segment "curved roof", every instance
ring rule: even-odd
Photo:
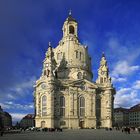
[[[70,14],[67,19],[68,22],[72,21],[77,22],[76,19],[74,19]]]

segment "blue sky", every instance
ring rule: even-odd
[[[72,0],[68,1],[64,0],[0,0],[0,103],[5,111],[11,112],[14,121],[18,120],[26,114],[33,113],[33,85],[36,79],[38,79],[41,73],[43,59],[50,40],[53,47],[57,46],[59,41],[62,37],[62,27],[65,20],[67,18],[69,9],[71,9],[73,17],[78,21],[78,30],[79,38],[81,43],[89,46],[89,52],[92,58],[92,68],[94,75],[94,82],[97,77],[97,72],[102,52],[105,52],[114,86],[116,87],[117,93],[115,99],[115,107],[129,107],[140,102],[140,29],[140,7],[139,9],[140,1],[138,0]]]

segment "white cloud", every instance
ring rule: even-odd
[[[140,70],[140,66],[136,65],[128,65],[130,64],[126,61],[121,61],[117,62],[114,66],[115,66],[111,74],[110,73],[112,80],[113,83],[120,82],[127,82],[128,78],[128,76],[132,75],[134,73],[139,70]]]
[[[117,38],[111,37],[110,37],[108,41],[108,45],[111,50],[115,50],[119,47],[121,46],[121,45],[118,40]]]
[[[133,84],[133,88],[136,89],[140,89],[140,80],[138,80]]]
[[[140,103],[140,99],[139,95],[140,89],[140,80],[136,80],[135,82],[132,82],[130,87],[126,87],[124,89],[123,87],[116,91],[115,99],[114,103],[115,107],[130,107],[136,104]]]
[[[108,52],[108,56],[112,61],[111,66],[113,70],[112,71],[110,75],[111,75],[113,83],[124,82],[128,83],[129,77],[130,76],[131,76],[136,72],[140,70],[140,65],[138,64],[133,65],[137,58],[140,56],[140,49],[139,44],[135,44],[128,40],[124,40],[121,38],[117,37],[112,33],[107,33],[108,39],[106,43],[108,47],[107,52]],[[135,50],[134,48],[135,46]]]
[[[127,78],[121,77],[112,77],[112,81],[113,83],[118,82],[123,82],[127,81]]]
[[[9,105],[2,103],[0,103],[0,105],[2,108],[3,109],[9,109]]]
[[[7,98],[11,100],[15,100],[17,98],[12,94],[8,93],[7,96]]]
[[[110,34],[108,35],[109,37],[107,41],[107,45],[109,49],[108,50],[109,53],[107,54],[110,54],[110,57],[115,57],[113,58],[120,60],[118,61],[125,60],[130,63],[132,64],[140,55],[140,49],[139,44],[130,43],[132,42],[130,41],[125,41],[120,38],[114,37],[114,34]],[[130,54],[131,51],[131,56]]]
[[[113,72],[112,70],[112,75],[115,77],[117,77],[121,75],[129,75],[138,70],[140,70],[140,66],[136,65],[134,66],[130,66],[127,61],[121,61],[117,62],[117,64],[115,66]]]
[[[20,121],[23,117],[27,115],[28,114],[20,113],[10,113],[12,117],[12,119],[15,123],[15,121]]]
[[[130,107],[136,104],[140,103],[140,99],[139,95],[140,89],[140,80],[138,80],[133,83],[132,84],[130,87],[125,88],[121,88],[116,92],[115,99],[114,103],[115,107]]]
[[[8,90],[4,91],[0,89],[0,101],[2,102],[8,100],[15,100],[21,98],[27,97],[29,92],[31,94],[29,91],[31,90],[29,89],[32,89],[34,84],[36,80],[36,77],[31,77],[28,81],[27,78],[24,82],[20,83],[17,84],[11,87],[7,87],[7,89]]]
[[[21,120],[24,116],[28,114],[29,113],[24,114],[26,113],[18,113],[18,111],[25,112],[29,112],[30,108],[32,110],[34,107],[34,105],[30,103],[31,104],[22,105],[24,104],[17,104],[11,101],[8,101],[4,103],[0,103],[1,107],[2,105],[3,110],[7,110],[8,109],[9,110],[10,109],[14,111],[15,109],[16,112],[15,113],[11,113],[8,111],[12,116],[12,120],[14,123]]]
[[[21,111],[30,110],[28,109],[33,109],[34,107],[33,103],[25,104],[25,105],[17,103],[15,103],[11,101],[6,101],[8,102],[0,103],[0,105],[1,105],[3,109],[16,109],[17,111],[17,109]]]
[[[120,94],[121,95],[131,91],[131,88],[122,88],[116,92],[118,93],[116,94]]]
[[[134,88],[120,88],[122,89],[118,90],[116,96],[115,94],[115,99],[114,103],[115,107],[130,107],[138,103],[140,103],[140,100],[138,96],[138,91],[133,89]]]
[[[16,87],[11,87],[10,90],[13,91],[20,93],[22,93],[23,90],[29,88],[33,87],[34,82],[35,84],[36,78],[37,77],[31,77],[27,82],[27,80],[23,82],[16,85],[14,86]]]

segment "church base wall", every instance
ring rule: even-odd
[[[101,123],[101,127],[103,128],[107,128],[105,127],[109,128],[112,128],[112,120],[110,119],[106,119],[108,120],[102,120]]]
[[[85,120],[85,128],[96,128],[96,118],[88,118],[86,119]]]
[[[95,128],[97,127],[96,118],[84,118],[86,119],[73,118],[69,119],[69,118],[58,119],[48,118],[35,118],[35,127],[42,128],[58,128],[73,129],[78,129],[87,128],[92,129],[90,128]],[[101,123],[100,128],[111,128],[112,126],[112,122],[109,118],[108,120],[102,120]]]
[[[55,127],[57,127],[69,129],[78,129],[79,127],[79,123],[77,122],[79,122],[77,118],[70,118],[72,119],[68,118],[60,118],[60,119],[55,121]]]
[[[54,128],[54,119],[52,118],[35,118],[35,127],[37,127],[40,128],[38,127],[45,128]]]
[[[70,129],[79,129],[79,125],[78,121],[79,123],[78,118],[74,119],[75,118],[72,118],[68,120],[68,124],[69,122],[68,127]]]
[[[55,126],[57,127],[64,128],[73,129],[88,128],[96,128],[96,119],[94,118],[87,118],[83,119],[79,118],[61,118],[60,120],[56,121],[55,122]]]

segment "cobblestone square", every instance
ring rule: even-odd
[[[140,134],[139,134],[136,132],[131,132],[131,134],[127,134],[123,133],[120,131],[112,130],[114,131],[98,130],[90,130],[86,129],[84,130],[65,130],[62,132],[23,132],[19,134],[6,134],[2,137],[0,137],[1,140],[139,140],[140,138]]]

